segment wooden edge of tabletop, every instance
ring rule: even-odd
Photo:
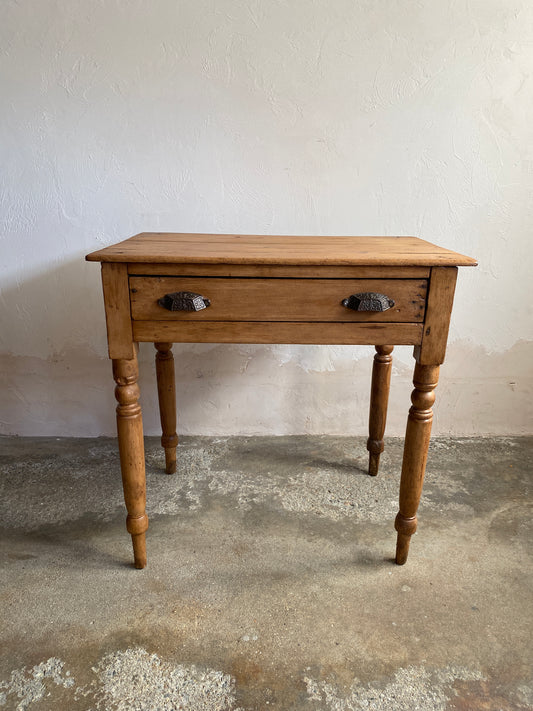
[[[86,255],[86,261],[119,262],[199,263],[222,264],[258,264],[346,266],[474,266],[478,263],[472,258],[438,246],[416,237],[400,236],[304,236],[173,233],[141,233],[121,242]]]

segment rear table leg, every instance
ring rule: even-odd
[[[370,403],[369,426],[369,437],[367,441],[367,449],[369,453],[369,472],[370,476],[376,476],[378,472],[380,456],[384,449],[384,439],[392,366],[392,356],[393,346],[375,346],[376,352],[373,365]]]
[[[162,431],[161,444],[165,451],[166,469],[166,474],[172,474],[176,472],[176,449],[178,442],[178,437],[176,431],[176,403],[174,362],[171,343],[156,342],[154,345],[157,351],[155,360],[160,417]]]

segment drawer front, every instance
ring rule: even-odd
[[[150,321],[235,321],[366,322],[398,322],[411,323],[423,321],[426,301],[427,279],[326,279],[181,277],[154,277],[134,276],[129,278],[131,310],[133,320]],[[181,291],[197,293],[210,301],[210,306],[199,311],[168,311],[157,302],[167,294]],[[355,311],[342,305],[342,301],[354,294],[370,292],[382,294],[395,301],[393,306],[385,311]]]

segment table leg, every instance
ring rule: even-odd
[[[145,511],[146,497],[145,462],[141,408],[139,403],[138,370],[136,348],[132,359],[113,359],[113,375],[116,383],[115,394],[118,403],[117,410],[117,429],[124,497],[128,513],[127,520],[127,529],[132,537],[135,568],[142,568],[146,567],[146,548],[145,533],[148,527],[148,519]]]
[[[417,521],[416,514],[422,490],[430,438],[432,420],[433,416],[432,408],[435,398],[434,390],[438,383],[439,365],[422,365],[416,362],[413,379],[414,389],[411,395],[412,406],[409,413],[406,431],[400,488],[399,509],[395,522],[395,527],[397,532],[396,563],[402,565],[407,561],[410,539],[417,527]]]
[[[378,472],[380,456],[384,449],[384,436],[386,421],[392,366],[392,356],[393,346],[375,346],[376,352],[373,363],[369,420],[369,437],[367,441],[367,449],[369,453],[369,475],[376,476]]]
[[[156,371],[160,418],[162,430],[161,444],[165,451],[166,469],[166,474],[173,474],[176,470],[176,449],[178,442],[178,437],[176,431],[176,403],[174,362],[171,343],[156,342],[154,345],[157,351],[156,356]]]

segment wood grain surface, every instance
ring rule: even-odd
[[[101,272],[106,320],[108,347],[109,358],[130,359],[134,357],[129,294],[127,268],[126,264],[114,263],[103,263]]]
[[[380,455],[384,450],[384,438],[392,369],[392,357],[393,345],[381,346],[377,345],[373,365],[372,374],[369,419],[369,437],[367,441],[367,449],[369,453],[369,474],[373,476],[378,474]]]
[[[475,260],[413,237],[318,237],[145,233],[87,256],[88,261],[101,261],[110,355],[116,384],[118,438],[125,500],[128,512],[127,528],[133,540],[135,566],[142,569],[146,564],[145,534],[147,527],[143,438],[135,342],[155,342],[160,413],[167,472],[176,471],[176,408],[172,343],[210,343],[374,345],[376,349],[373,369],[369,426],[369,474],[376,475],[383,446],[391,374],[393,345],[413,345],[416,361],[401,476],[399,510],[395,523],[397,534],[396,563],[406,563],[411,537],[417,526],[416,516],[424,479],[439,366],[444,359],[458,266],[475,266]],[[166,293],[192,291],[210,300],[210,306],[197,312],[168,311],[157,303]],[[359,292],[378,292],[395,301],[386,312],[357,312],[344,307],[341,301]]]
[[[423,325],[419,323],[330,323],[310,322],[306,323],[284,322],[212,322],[133,321],[133,334],[136,341],[144,342],[165,341],[175,343],[218,343],[287,344],[384,345],[391,343],[398,345],[416,345],[421,342]]]
[[[415,350],[415,357],[418,363],[426,365],[442,364],[444,361],[458,269],[454,267],[432,268],[427,301],[427,308],[422,343],[420,347]]]
[[[418,322],[423,320],[425,307],[427,280],[409,280],[289,279],[224,278],[178,277],[130,277],[131,312],[133,320],[206,321],[295,321]],[[210,300],[211,306],[200,311],[169,311],[159,305],[157,301],[167,293],[186,291],[197,293]],[[378,292],[394,300],[394,306],[382,312],[361,312],[348,309],[341,304],[342,300],[360,292]]]
[[[405,236],[302,236],[166,233],[141,233],[124,241],[87,255],[87,261],[125,262],[192,263],[196,262],[234,264],[356,265],[405,266],[472,266],[477,263],[474,259],[437,246],[415,237]]]
[[[134,262],[128,264],[128,275],[181,276],[196,276],[213,277],[217,276],[234,277],[293,278],[358,278],[401,279],[428,278],[430,274],[430,267],[423,267],[392,266],[388,267],[373,266],[335,265],[331,266],[315,265],[301,266],[297,265],[259,264],[209,264],[203,263],[183,264]]]

